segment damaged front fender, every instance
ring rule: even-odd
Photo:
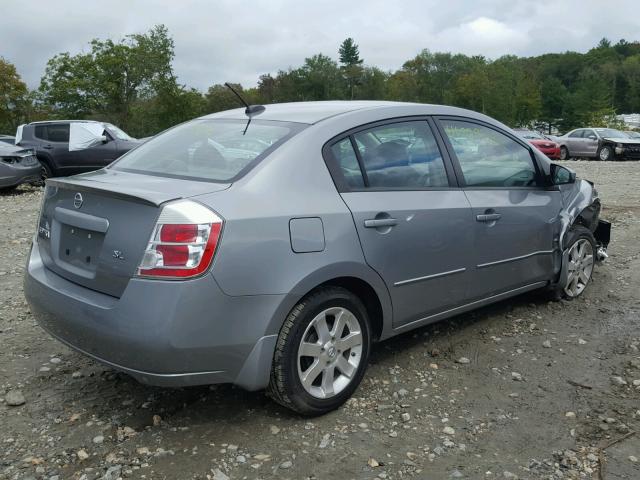
[[[560,215],[560,223],[559,242],[561,254],[558,279],[556,285],[562,288],[566,285],[568,276],[568,263],[569,247],[566,243],[567,234],[573,225],[580,225],[588,229],[593,233],[597,243],[597,260],[603,260],[607,257],[606,250],[609,243],[611,224],[600,219],[601,203],[599,195],[592,182],[581,179],[577,179],[575,183],[560,186],[564,206]]]
[[[598,226],[601,205],[600,198],[595,188],[591,182],[577,178],[576,183],[560,186],[564,207],[561,212],[560,217],[560,231],[559,240],[563,250],[567,247],[565,240],[568,231],[574,225],[581,225],[588,229],[594,234]]]

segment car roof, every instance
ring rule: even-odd
[[[378,110],[391,109],[396,110],[400,107],[407,107],[408,114],[419,115],[460,115],[463,111],[470,116],[477,116],[477,113],[455,107],[446,106],[404,102],[378,101],[314,101],[312,102],[296,102],[265,105],[265,111],[253,118],[262,120],[281,121],[310,124],[314,124],[327,119],[359,110]],[[243,107],[199,117],[205,119],[247,119]]]
[[[97,121],[95,120],[46,120],[44,121],[37,121],[31,122],[27,125],[51,124],[60,123],[96,123],[103,124],[108,122]]]

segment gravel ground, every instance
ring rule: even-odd
[[[35,223],[41,190],[25,186],[0,198],[0,478],[15,479],[191,479],[289,478],[294,479],[437,479],[460,478],[479,479],[640,478],[640,188],[640,163],[566,162],[584,178],[595,181],[605,204],[604,216],[614,221],[614,234],[609,261],[595,271],[593,285],[577,301],[550,303],[540,294],[529,294],[402,335],[375,347],[370,368],[355,397],[339,410],[320,418],[302,419],[270,402],[262,393],[249,393],[226,385],[175,390],[147,387],[83,357],[50,338],[36,324],[22,295],[22,272]]]

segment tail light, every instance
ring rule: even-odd
[[[189,200],[182,200],[165,205],[158,219],[138,270],[138,275],[144,277],[181,278],[190,278],[201,274],[207,270],[211,264],[218,244],[223,223],[222,219],[212,211],[200,204]]]

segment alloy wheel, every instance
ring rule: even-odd
[[[581,238],[573,244],[569,251],[568,277],[566,285],[564,289],[566,295],[572,298],[578,296],[583,292],[591,277],[594,265],[593,245],[587,239]]]
[[[611,149],[607,147],[603,147],[600,151],[599,155],[599,159],[602,161],[606,161],[610,159],[611,155]]]
[[[342,307],[331,307],[317,314],[306,328],[299,345],[297,362],[299,379],[304,389],[315,398],[325,399],[333,397],[342,391],[349,385],[356,374],[362,357],[363,343],[363,335],[359,321],[353,313]]]

